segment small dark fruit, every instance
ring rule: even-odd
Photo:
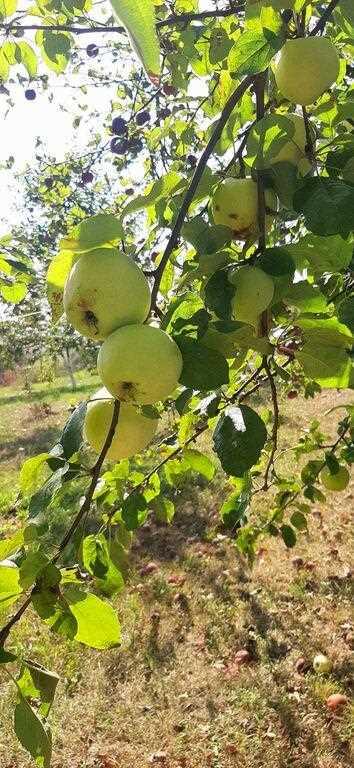
[[[138,126],[142,126],[143,125],[151,119],[151,116],[149,111],[145,110],[141,112],[139,112],[136,116],[135,121]]]
[[[89,184],[93,182],[94,178],[94,176],[92,172],[90,171],[83,171],[81,179],[83,184]]]
[[[138,138],[132,138],[129,143],[129,148],[138,152],[142,150],[144,145],[143,146],[143,142]]]
[[[119,117],[115,117],[112,122],[111,130],[114,135],[124,135],[127,131],[127,124],[125,120],[123,118]]]
[[[25,92],[25,96],[26,100],[32,101],[36,99],[36,94],[35,90],[31,89],[26,89]]]
[[[134,194],[134,189],[132,188],[129,188],[125,189],[125,194],[128,196],[130,196]]]
[[[46,189],[50,189],[52,188],[54,183],[52,178],[51,178],[47,177],[49,178],[44,179],[44,185],[48,188]]]
[[[123,155],[127,152],[129,145],[128,141],[125,139],[119,139],[115,137],[111,140],[110,146],[111,152],[118,155]]]
[[[92,43],[90,44],[88,44],[86,48],[86,52],[87,56],[91,58],[95,58],[98,55],[99,51],[98,47],[96,44]]]
[[[175,95],[179,92],[178,91],[173,85],[166,83],[163,86],[163,91],[165,95],[170,96]]]
[[[162,119],[169,117],[171,114],[171,110],[167,107],[163,107],[165,108],[160,109],[158,113],[158,116]]]
[[[189,156],[188,154],[186,159],[189,164],[191,167],[195,167],[197,164],[197,159],[194,155],[190,154]]]
[[[287,395],[288,399],[294,399],[298,397],[298,392],[295,390],[290,390]]]

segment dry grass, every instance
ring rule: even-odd
[[[348,706],[337,716],[328,713],[324,700],[332,692],[351,693],[351,662],[354,639],[351,611],[350,548],[350,516],[354,495],[353,486],[340,495],[329,495],[327,504],[314,506],[309,535],[302,536],[297,549],[290,552],[274,538],[262,544],[252,572],[237,553],[231,540],[218,531],[218,504],[225,491],[221,477],[209,488],[196,484],[180,493],[174,525],[168,529],[149,521],[138,534],[131,558],[132,569],[126,589],[116,602],[123,626],[123,648],[102,655],[56,639],[29,617],[14,634],[14,648],[57,670],[61,680],[52,720],[54,735],[53,768],[148,768],[149,764],[170,768],[250,768],[348,768],[354,763],[349,744],[354,730],[353,710]],[[282,431],[282,447],[294,444],[300,425],[329,409],[334,400],[348,402],[347,394],[323,394],[314,402],[286,402],[286,418]],[[0,704],[0,768],[22,768],[32,765],[12,737],[10,719],[12,690],[3,681]],[[328,653],[334,663],[332,675],[325,677],[296,671],[296,662],[301,656],[310,662],[317,651]],[[246,665],[235,664],[235,653],[247,648],[251,660]],[[139,574],[143,563],[156,562],[156,572],[149,576]],[[330,433],[335,421],[330,416],[325,425]]]

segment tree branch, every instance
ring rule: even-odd
[[[269,484],[269,474],[274,465],[274,460],[278,445],[279,414],[279,409],[276,385],[268,360],[265,357],[263,364],[264,368],[266,371],[271,390],[274,417],[272,435],[272,447],[264,477],[264,483],[262,489],[264,491],[268,490]]]
[[[60,543],[56,555],[51,559],[50,563],[55,564],[64,550],[86,514],[90,509],[93,497],[104,461],[111,445],[118,422],[120,410],[120,401],[115,399],[111,423],[105,442],[97,461],[92,470],[92,477],[90,485],[86,493],[84,501],[77,515],[72,524]],[[0,649],[4,645],[12,628],[21,618],[31,603],[33,590],[17,611],[0,631]]]
[[[252,82],[252,77],[248,75],[239,85],[226,103],[223,109],[219,120],[200,158],[189,186],[184,198],[168,242],[161,260],[156,270],[154,283],[152,293],[151,308],[154,309],[155,307],[160,284],[164,270],[171,255],[177,244],[184,221],[201,179],[208,160],[211,155],[234,108],[243,95],[250,86]]]
[[[318,21],[313,29],[310,33],[310,36],[314,36],[323,31],[327,22],[330,18],[335,8],[339,4],[340,0],[331,0],[326,10]]]
[[[82,27],[63,24],[43,25],[35,24],[25,25],[13,23],[7,24],[0,24],[0,30],[4,30],[8,34],[20,31],[66,31],[78,35],[94,33],[126,33],[125,27],[120,25],[105,26],[103,25],[93,25],[86,27]],[[222,10],[213,10],[196,13],[186,13],[171,15],[164,19],[156,22],[157,29],[182,24],[187,24],[193,21],[202,21],[209,18],[224,18],[234,15],[238,11],[244,11],[244,3],[233,8]]]

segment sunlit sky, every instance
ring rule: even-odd
[[[109,113],[111,101],[115,98],[116,85],[97,87],[89,84],[86,95],[77,89],[79,85],[91,83],[87,73],[90,67],[102,67],[109,78],[117,75],[112,68],[109,44],[110,34],[80,35],[77,41],[83,52],[83,63],[78,74],[70,71],[70,87],[64,83],[68,78],[66,74],[59,76],[41,67],[41,74],[45,71],[49,76],[49,89],[44,91],[40,83],[33,84],[38,96],[35,101],[27,101],[24,95],[25,87],[32,87],[29,83],[22,84],[6,83],[14,106],[8,107],[6,95],[0,93],[0,119],[1,125],[0,166],[12,155],[16,160],[11,171],[0,169],[1,208],[0,213],[0,235],[8,231],[19,219],[19,206],[17,185],[13,182],[14,172],[21,172],[35,160],[36,148],[36,138],[40,137],[42,144],[38,151],[41,155],[50,154],[59,162],[69,150],[73,155],[82,153],[86,151],[92,130],[91,110],[96,109],[103,118]],[[108,3],[99,3],[89,16],[102,20],[108,17],[110,13]],[[86,58],[84,52],[87,44],[94,42],[103,47],[98,58],[93,60]],[[207,0],[200,0],[200,10],[210,9],[212,3]],[[74,130],[73,118],[78,115],[82,116],[79,128]],[[18,5],[22,10],[31,4],[25,0]],[[23,68],[19,67],[16,74],[26,75]],[[78,104],[85,106],[85,111],[81,111],[77,108]],[[26,33],[26,40],[30,41],[29,33]],[[195,90],[199,93],[203,91],[201,87]]]

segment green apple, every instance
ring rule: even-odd
[[[148,282],[143,272],[130,257],[114,248],[100,248],[85,254],[75,263],[66,282],[63,301],[67,319],[81,335],[94,339],[104,339],[113,331],[122,326],[144,322],[149,312],[151,296]]]
[[[332,668],[332,664],[330,660],[326,655],[322,654],[318,654],[314,657],[313,664],[314,671],[320,674],[328,674]]]
[[[129,325],[114,332],[106,339],[101,348],[98,357],[98,370],[104,384],[111,394],[123,401],[147,404],[166,399],[176,387],[182,370],[183,362],[181,352],[176,344],[167,333],[157,327],[146,325]]]
[[[286,161],[298,167],[302,160],[306,160],[305,149],[307,141],[304,119],[299,115],[291,113],[285,114],[274,113],[259,120],[249,134],[247,145],[248,161],[252,163],[254,168],[261,169],[269,167],[277,163]]]
[[[249,178],[225,178],[216,190],[212,200],[212,213],[215,224],[223,225],[232,229],[236,240],[256,239],[259,231],[258,218],[258,194],[257,183]],[[277,209],[277,198],[272,190],[266,190],[265,195],[266,206],[273,211]],[[271,227],[274,217],[267,214],[266,221],[267,230]]]
[[[325,466],[321,472],[320,475],[321,480],[326,489],[336,491],[343,491],[348,485],[350,478],[349,472],[345,466],[340,466],[339,470],[334,474],[331,473],[329,467]]]
[[[234,319],[247,323],[257,327],[260,314],[269,306],[273,298],[274,292],[274,284],[271,277],[258,267],[246,266],[240,268],[231,270],[229,277],[229,281],[236,287],[236,291],[232,301],[232,312]]]
[[[132,404],[121,403],[118,422],[110,448],[107,454],[107,459],[117,461],[134,455],[142,451],[150,442],[155,434],[159,419],[149,418],[138,412]],[[113,414],[114,400],[106,388],[101,388],[88,403],[84,426],[84,438],[98,454],[101,452],[108,434]]]
[[[279,90],[285,98],[296,104],[307,105],[314,103],[337,79],[339,72],[339,57],[335,47],[330,40],[324,37],[306,37],[287,41],[282,48],[274,66],[275,79]]]

